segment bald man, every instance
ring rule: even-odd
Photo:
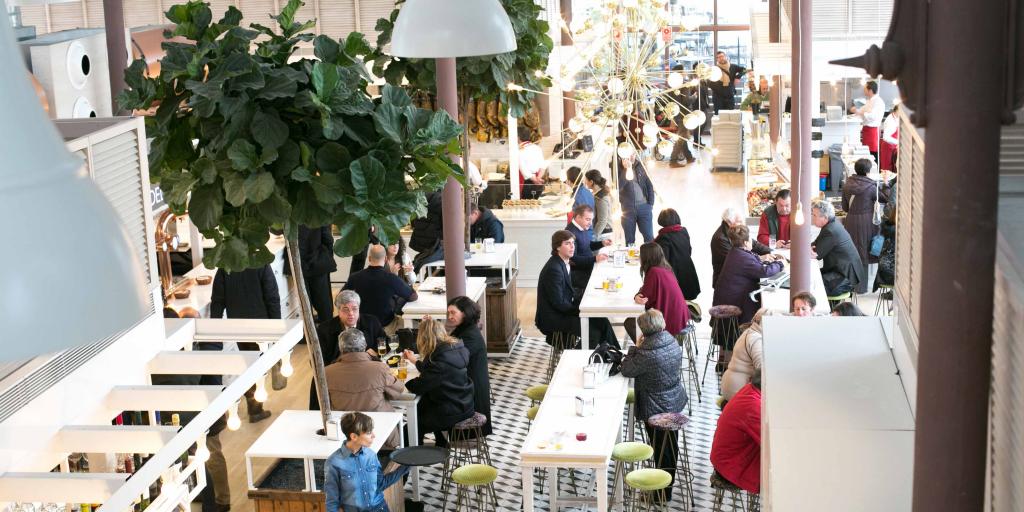
[[[351,275],[345,285],[343,289],[355,291],[361,297],[360,313],[364,315],[373,315],[378,319],[388,333],[393,333],[397,325],[396,321],[396,311],[403,303],[416,301],[418,297],[416,292],[402,279],[385,268],[386,256],[386,248],[382,245],[371,245],[368,251],[367,258],[368,267]]]

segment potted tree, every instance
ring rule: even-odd
[[[299,226],[336,225],[341,234],[333,250],[340,256],[352,255],[366,246],[371,225],[384,245],[395,241],[411,217],[425,214],[425,192],[439,188],[450,175],[463,180],[462,170],[446,156],[457,152],[460,127],[447,113],[416,109],[405,90],[385,84],[380,97],[372,99],[367,91],[369,77],[361,58],[373,51],[359,32],[340,41],[306,32],[314,23],[294,19],[302,0],[290,0],[275,17],[276,29],[257,24],[241,27],[242,13],[233,6],[215,23],[209,6],[200,0],[172,6],[165,16],[176,25],[171,35],[184,37],[189,42],[166,42],[159,76],[145,77],[145,63],[136,60],[125,73],[129,89],[117,98],[123,109],[146,109],[158,105],[145,124],[152,141],[149,157],[151,177],[162,185],[172,212],[189,215],[201,233],[217,243],[204,257],[204,265],[234,271],[265,265],[274,259],[265,246],[271,229],[284,230],[292,273],[297,282],[304,328],[325,424],[330,411],[319,344],[302,275],[297,238]],[[294,58],[298,43],[311,41],[318,60]]]

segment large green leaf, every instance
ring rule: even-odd
[[[268,172],[258,172],[247,177],[244,182],[245,195],[250,203],[259,203],[269,198],[274,191],[276,183],[272,174]]]
[[[339,229],[339,236],[334,245],[334,252],[342,257],[354,255],[364,249],[368,242],[369,224],[354,217],[347,217],[342,221],[335,222]]]
[[[373,115],[374,124],[377,130],[396,142],[401,142],[403,139],[402,120],[404,116],[404,108],[390,104],[382,103],[376,109]]]
[[[228,149],[227,155],[231,161],[232,165],[236,170],[243,171],[254,169],[260,164],[260,159],[255,147],[248,141],[244,139],[237,139]]]
[[[265,151],[269,149],[275,150],[283,145],[289,136],[289,130],[287,124],[274,112],[270,112],[258,111],[253,118],[252,133],[253,137],[261,146]]]
[[[210,185],[200,185],[192,191],[189,203],[189,217],[200,230],[212,230],[217,226],[223,213],[224,199],[221,188],[215,184]]]
[[[335,142],[327,142],[317,151],[316,158],[317,169],[322,173],[328,172],[335,173],[344,168],[348,167],[352,160],[351,155],[347,148]]]
[[[412,102],[410,97],[406,91],[399,87],[394,86],[390,84],[385,84],[382,93],[382,104],[388,104],[400,107],[410,106]]]

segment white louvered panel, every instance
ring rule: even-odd
[[[914,221],[912,208],[913,202],[913,162],[914,142],[912,134],[913,127],[904,116],[901,120],[900,133],[900,146],[898,166],[904,178],[897,181],[897,208],[896,259],[895,291],[901,298],[904,305],[912,307],[912,276],[913,272],[912,259],[912,225]]]
[[[48,33],[46,21],[45,6],[37,5],[32,6],[24,6],[20,8],[22,23],[23,26],[34,26],[36,31],[37,35],[42,35]]]
[[[1003,127],[1001,131],[1000,164],[999,165],[1000,173],[1006,175],[1024,175],[1024,123],[1017,124]]]
[[[913,155],[912,194],[913,192],[912,203],[911,246],[910,265],[916,271],[921,270],[922,258],[922,232],[924,216],[923,212],[924,206],[923,202],[924,194],[924,174],[926,170],[924,164],[924,148],[915,143]],[[911,316],[916,331],[920,332],[921,328],[920,313],[920,299],[921,281],[918,275],[912,275],[911,290],[912,303]]]
[[[320,0],[320,21],[321,33],[335,39],[343,38],[355,30],[355,12],[353,0]],[[375,37],[370,41],[375,43]]]
[[[79,28],[85,28],[86,22],[80,1],[71,3],[57,4],[49,4],[52,30],[54,32]]]
[[[141,170],[137,145],[137,134],[132,130],[95,144],[92,149],[93,177],[110,202],[131,235],[132,242],[143,265],[144,277],[148,283],[150,274],[150,265],[146,232],[146,222],[143,198],[149,195],[141,190]]]
[[[239,0],[238,7],[244,16],[242,23],[243,26],[247,26],[252,23],[256,23],[276,29],[276,22],[269,18],[269,14],[278,14],[275,11],[275,4],[274,0]]]
[[[858,34],[876,34],[883,35],[887,33],[891,20],[893,9],[893,0],[855,0],[851,1],[852,19],[851,17],[852,32]]]
[[[814,0],[813,7],[812,38],[833,38],[849,33],[850,21],[850,0]]]
[[[369,42],[374,46],[378,33],[375,29],[378,19],[383,18],[388,18],[395,7],[395,2],[392,0],[359,0],[359,7],[360,10],[359,15],[361,31],[366,37]],[[324,2],[321,0],[321,9],[323,9]]]
[[[1006,512],[1024,510],[1024,493],[1019,484],[1024,481],[1024,410],[1021,406],[1021,398],[1024,394],[1024,318],[1024,284],[1001,253],[997,258],[996,278],[994,294],[993,317],[992,387],[990,429],[991,459],[990,476],[991,512]]]
[[[124,3],[124,10],[125,26],[129,28],[157,24],[161,23],[162,15],[157,15],[160,11],[160,5],[158,0],[132,0]]]
[[[86,23],[89,28],[103,28],[105,23],[104,19],[103,0],[85,0]]]

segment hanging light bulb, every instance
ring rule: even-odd
[[[679,104],[670,101],[665,105],[663,110],[668,117],[672,118],[676,117],[679,113]]]
[[[634,104],[631,102],[623,102],[623,108],[625,115],[632,114],[634,110]]]
[[[659,131],[658,126],[653,122],[647,121],[649,122],[644,123],[643,128],[643,134],[646,136],[653,137],[657,135]]]
[[[699,125],[703,125],[707,121],[706,114],[704,111],[698,110],[693,112],[694,115],[697,120],[698,124]]]
[[[655,136],[645,135],[644,134],[643,141],[644,145],[648,147],[653,146],[657,143],[657,139]]]
[[[614,77],[608,80],[607,85],[608,89],[611,94],[619,94],[623,92],[625,88],[623,80],[617,77]]]
[[[657,144],[657,150],[661,155],[665,156],[669,156],[673,148],[673,143],[667,140],[663,140]]]
[[[632,8],[634,9],[638,7],[638,0],[622,0],[622,1],[621,5],[625,8]]]
[[[802,203],[798,202],[794,216],[794,222],[797,226],[801,226],[805,223],[804,214],[802,208]]]
[[[699,122],[695,112],[692,112],[684,116],[683,121],[684,126],[689,130],[694,130],[701,126],[703,123]]]
[[[282,358],[281,363],[280,371],[281,375],[287,378],[293,375],[294,371],[293,367],[290,361],[291,353],[290,351]]]
[[[241,421],[238,415],[238,411],[239,403],[235,402],[231,408],[229,408],[228,413],[227,426],[230,430],[235,431],[239,429],[241,425]]]
[[[716,146],[715,148],[712,148],[711,151],[712,156],[718,156],[719,152],[719,150]]]
[[[617,153],[620,158],[625,159],[629,158],[635,154],[635,150],[632,145],[626,142],[621,142],[617,147]]]
[[[682,87],[685,81],[685,77],[681,73],[677,72],[671,72],[667,77],[667,82],[670,88],[676,89]]]
[[[200,464],[204,463],[209,460],[210,456],[210,452],[206,445],[205,436],[202,436],[197,442],[197,446],[195,456]]]
[[[708,72],[708,80],[716,82],[722,80],[722,70],[717,66],[711,66]]]
[[[260,402],[265,402],[268,398],[268,393],[266,389],[265,376],[256,381],[256,389],[254,393],[254,399]]]
[[[626,114],[626,103],[624,102],[616,102],[613,109],[616,114],[620,116]]]

